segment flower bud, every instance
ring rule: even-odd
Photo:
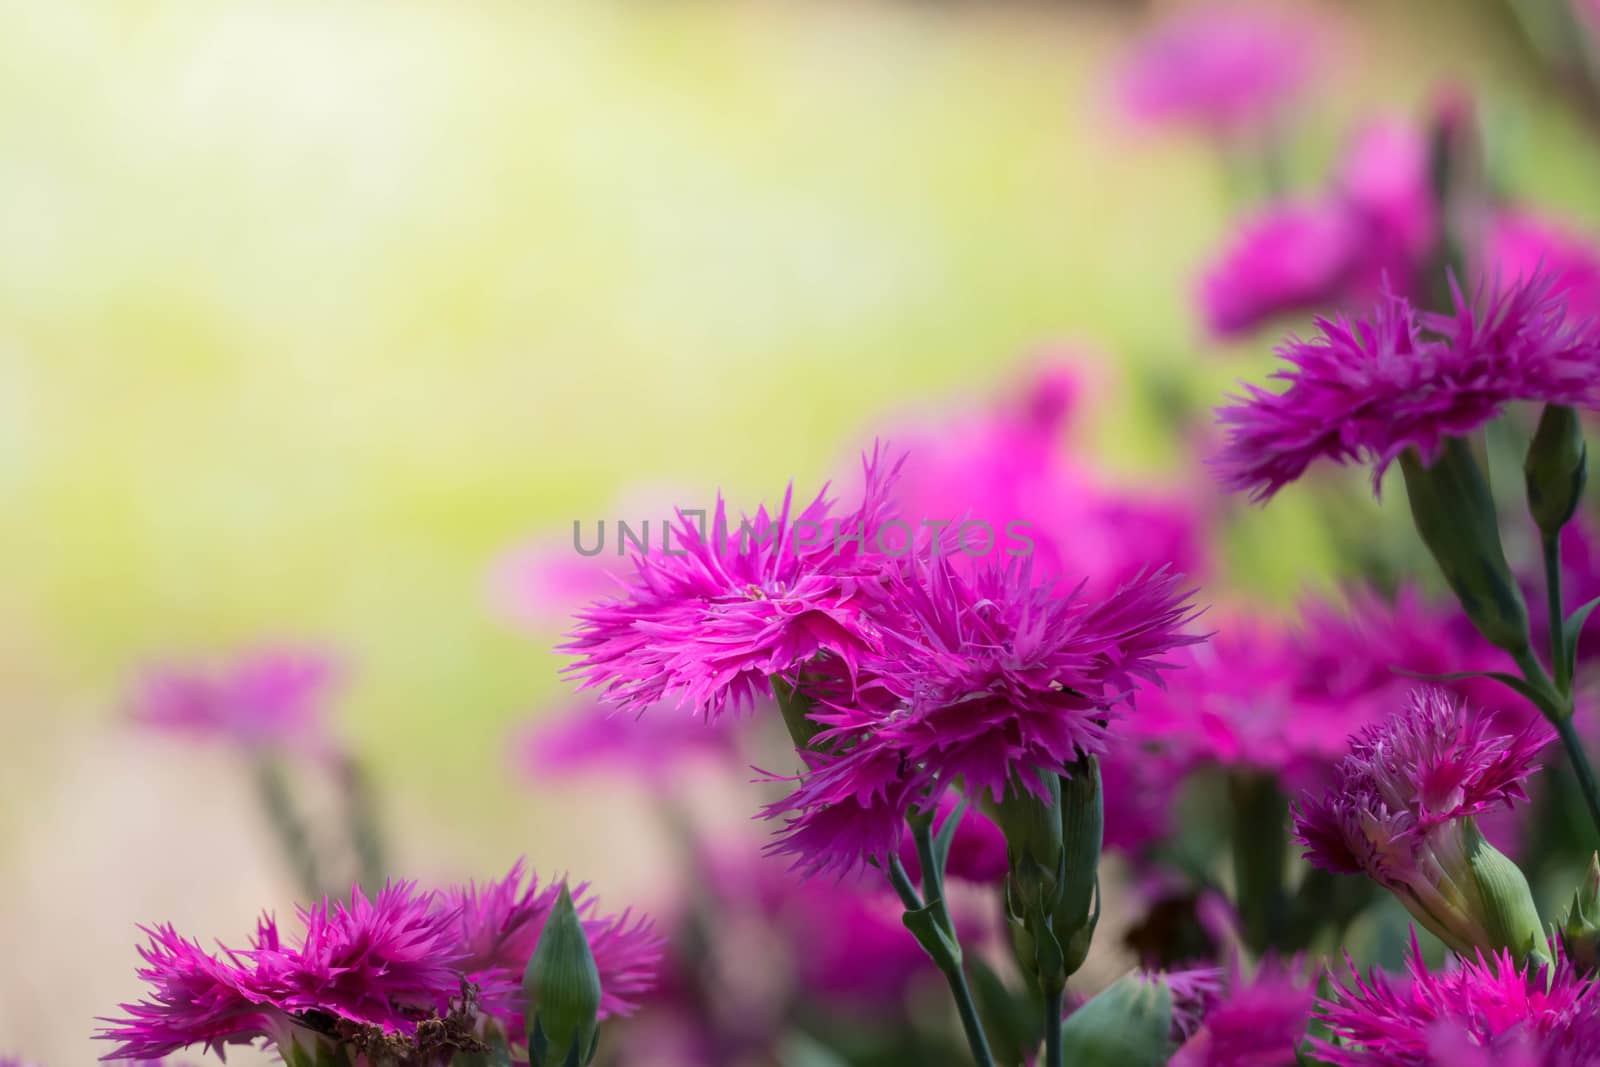
[[[1526,650],[1529,644],[1527,611],[1520,589],[1511,576],[1500,540],[1493,497],[1486,479],[1464,440],[1447,437],[1438,460],[1427,466],[1413,448],[1401,454],[1400,461],[1415,526],[1470,620],[1490,643],[1513,654]]]
[[[1081,967],[1086,957],[1098,918],[1098,867],[1102,845],[1104,819],[1103,798],[1098,761],[1091,754],[1079,760],[1061,784],[1060,820],[1062,841],[1065,854],[1058,900],[1052,917],[1052,928],[1063,948],[1066,973],[1069,977]]]
[[[1574,514],[1586,485],[1586,446],[1577,414],[1572,407],[1552,404],[1545,407],[1525,458],[1524,467],[1525,481],[1530,511],[1542,532],[1548,537],[1554,537]]]
[[[1486,841],[1473,823],[1470,828],[1468,861],[1481,905],[1481,915],[1489,943],[1478,947],[1488,950],[1509,949],[1519,961],[1531,956],[1548,960],[1549,954],[1542,923],[1526,877],[1516,864]]]
[[[1591,974],[1600,968],[1600,854],[1594,854],[1583,883],[1575,892],[1562,926],[1561,935],[1567,958],[1581,971]]]
[[[523,980],[531,1067],[583,1067],[594,1058],[598,1037],[598,1012],[601,999],[600,976],[590,947],[567,887],[563,885],[558,899],[545,923]]]
[[[1063,1061],[1078,1067],[1164,1067],[1171,1053],[1170,1033],[1173,1014],[1172,996],[1166,981],[1159,977],[1130,973],[1107,988],[1070,1015],[1062,1025]]]
[[[1006,839],[1009,870],[1007,891],[1022,915],[1034,911],[1047,912],[1054,908],[1063,856],[1062,819],[1062,784],[1059,776],[1046,770],[1033,771],[1038,777],[1037,791],[1031,790],[1018,781],[1012,783],[1003,800],[992,808],[994,821],[999,825]]]

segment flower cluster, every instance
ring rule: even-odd
[[[326,900],[297,910],[298,932],[287,939],[272,916],[263,916],[247,947],[209,952],[168,925],[148,926],[139,976],[151,989],[145,999],[122,1006],[123,1015],[108,1020],[99,1037],[117,1044],[105,1059],[156,1059],[195,1045],[222,1055],[228,1046],[264,1042],[291,1064],[341,1043],[385,1041],[421,1055],[476,1048],[486,1020],[498,1021],[509,1035],[520,1035],[520,1005],[514,995],[560,887],[521,886],[524,870],[519,862],[503,880],[440,893],[420,891],[414,882],[392,882],[370,898],[357,886],[346,900]],[[626,1014],[650,983],[660,944],[645,920],[593,916],[594,902],[583,904],[605,995],[603,1012]]]
[[[1446,439],[1466,436],[1497,416],[1514,400],[1580,407],[1600,407],[1600,334],[1593,323],[1571,321],[1549,278],[1536,275],[1470,302],[1457,288],[1452,314],[1421,313],[1406,298],[1390,293],[1367,317],[1318,318],[1319,337],[1309,341],[1290,339],[1277,352],[1287,367],[1275,374],[1287,387],[1277,393],[1254,385],[1217,412],[1229,438],[1216,463],[1225,485],[1262,501],[1272,496],[1318,460],[1371,465],[1375,488],[1387,466],[1407,450],[1415,450],[1426,464],[1437,458]]]
[[[1429,969],[1414,934],[1408,957],[1409,982],[1401,985],[1378,973],[1363,977],[1352,963],[1348,984],[1335,986],[1332,997],[1320,1003],[1317,1013],[1332,1035],[1315,1041],[1316,1056],[1333,1067],[1362,1067],[1376,1063],[1428,1067],[1509,1065],[1513,1067],[1573,1067],[1594,1062],[1595,1045],[1600,1039],[1600,1002],[1593,978],[1579,973],[1563,958],[1550,963],[1517,962],[1508,951],[1463,955],[1454,969],[1439,971]]]

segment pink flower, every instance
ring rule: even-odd
[[[1535,277],[1470,303],[1457,290],[1453,315],[1420,314],[1404,299],[1390,294],[1367,318],[1318,318],[1319,337],[1310,342],[1292,338],[1277,350],[1286,367],[1274,375],[1288,386],[1280,393],[1253,386],[1217,412],[1229,438],[1216,463],[1225,486],[1260,501],[1269,498],[1318,460],[1372,465],[1375,489],[1389,463],[1407,449],[1416,449],[1427,463],[1436,459],[1447,438],[1465,436],[1499,415],[1508,403],[1520,400],[1590,407],[1600,405],[1600,338],[1590,326],[1569,323],[1548,279]]]
[[[911,458],[895,486],[894,501],[899,514],[950,524],[956,536],[955,561],[980,566],[1026,554],[1037,575],[1089,576],[1091,592],[1108,591],[1151,567],[1165,564],[1190,575],[1205,569],[1209,553],[1200,503],[1177,492],[1112,483],[1071,458],[1063,440],[1074,405],[1071,398],[1088,388],[1073,365],[1053,360],[1033,368],[1007,396],[972,410],[963,408],[913,423],[896,436],[909,444]]]
[[[1219,338],[1240,335],[1271,318],[1290,311],[1326,306],[1357,284],[1372,281],[1361,257],[1366,248],[1364,230],[1343,204],[1313,200],[1273,203],[1242,223],[1216,261],[1207,268],[1200,284],[1200,299],[1207,327]]]
[[[174,665],[151,669],[139,680],[129,705],[133,720],[152,728],[200,737],[223,739],[247,748],[284,748],[318,751],[326,744],[327,703],[341,674],[332,656],[316,649],[264,648],[247,652],[220,666]]]
[[[196,1044],[221,1054],[227,1045],[264,1041],[286,1053],[296,1045],[313,1046],[325,1039],[316,1018],[340,1019],[411,1035],[419,1019],[447,1009],[451,997],[460,993],[453,914],[437,911],[431,894],[418,895],[410,882],[389,884],[371,901],[355,888],[348,903],[327,901],[296,913],[304,929],[295,946],[284,945],[275,920],[264,916],[249,949],[209,954],[168,926],[145,928],[150,943],[139,950],[147,965],[138,974],[153,990],[146,1000],[121,1006],[126,1015],[110,1020],[98,1037],[119,1043],[105,1059],[159,1058]]]
[[[769,691],[769,678],[788,675],[819,657],[836,657],[851,668],[879,642],[878,632],[866,612],[866,592],[876,574],[902,547],[888,511],[889,493],[900,464],[888,464],[880,451],[865,461],[867,487],[857,510],[840,518],[823,495],[795,514],[787,492],[776,514],[762,509],[734,528],[720,496],[710,529],[703,531],[686,514],[681,518],[672,552],[635,557],[636,572],[623,597],[597,601],[578,615],[578,626],[563,649],[578,658],[564,670],[582,680],[581,688],[599,688],[605,700],[638,713],[660,703],[687,703],[711,717],[730,707],[747,707]]]
[[[664,787],[684,765],[733,764],[737,753],[737,734],[727,719],[713,721],[674,715],[637,715],[590,703],[580,703],[569,709],[524,726],[513,744],[515,759],[531,781],[552,781],[585,774],[611,771],[623,777],[642,779],[656,788]]]
[[[863,698],[827,704],[811,715],[825,727],[815,743],[822,750],[792,796],[768,808],[767,816],[793,816],[775,850],[797,855],[797,863],[808,870],[847,869],[898,848],[903,819],[911,809],[929,809],[947,787],[959,780],[969,796],[1001,799],[1015,780],[1036,787],[1035,767],[1060,771],[1083,754],[1104,752],[1112,710],[1126,701],[1138,680],[1155,682],[1166,665],[1165,654],[1201,639],[1183,631],[1195,615],[1174,577],[1159,573],[1129,583],[1102,601],[1058,589],[1054,580],[1035,581],[1027,567],[992,566],[966,578],[945,558],[892,578],[885,594],[895,616],[885,624],[884,652],[864,661]]]
[[[1203,275],[1199,295],[1205,322],[1214,335],[1225,338],[1242,335],[1276,316],[1298,312],[1344,308],[1376,299],[1386,286],[1404,295],[1411,294],[1437,236],[1437,212],[1428,178],[1426,143],[1411,124],[1387,120],[1364,126],[1351,142],[1331,188],[1318,195],[1272,202],[1244,221]]]
[[[1269,127],[1305,88],[1314,60],[1311,34],[1259,10],[1215,8],[1192,11],[1171,20],[1142,40],[1126,62],[1121,77],[1121,98],[1128,115],[1142,122],[1192,124],[1226,136]]]
[[[296,913],[301,930],[292,942],[284,939],[274,918],[262,917],[248,948],[208,953],[167,926],[144,928],[150,942],[139,950],[146,964],[138,974],[152,989],[145,1000],[129,1004],[96,1036],[119,1043],[104,1059],[156,1059],[196,1044],[222,1055],[226,1046],[260,1042],[290,1062],[345,1062],[352,1052],[338,1046],[361,1028],[414,1039],[420,1023],[460,1008],[467,983],[478,986],[482,1011],[511,1022],[517,1018],[521,977],[558,889],[520,889],[522,866],[519,862],[505,880],[446,894],[419,893],[412,882],[390,883],[370,899],[355,887],[348,902],[328,899]],[[592,900],[579,904],[604,985],[603,1013],[625,1014],[633,1008],[632,997],[649,988],[659,945],[642,919],[594,917]],[[523,1030],[507,1027],[514,1042]]]
[[[1552,735],[1542,724],[1511,735],[1496,733],[1488,717],[1471,715],[1465,706],[1437,688],[1417,689],[1401,713],[1382,723],[1368,726],[1351,739],[1350,752],[1336,768],[1335,783],[1320,800],[1306,800],[1295,814],[1295,836],[1307,846],[1305,857],[1318,867],[1341,873],[1364,873],[1394,893],[1422,924],[1459,952],[1490,944],[1496,939],[1481,925],[1487,910],[1476,879],[1467,866],[1477,831],[1474,818],[1526,799],[1523,784]]]
[[[1593,979],[1578,975],[1565,959],[1542,965],[1531,961],[1519,967],[1508,951],[1462,958],[1451,971],[1429,972],[1414,933],[1409,960],[1410,984],[1397,985],[1379,972],[1363,978],[1351,963],[1349,985],[1335,985],[1333,997],[1319,1005],[1317,1012],[1337,1041],[1314,1040],[1317,1057],[1332,1067],[1366,1067],[1373,1064],[1406,1067],[1456,1067],[1461,1064],[1506,1067],[1563,1067],[1597,1063],[1595,1038],[1600,1035]]]
[[[540,886],[537,877],[526,873],[525,861],[518,860],[504,878],[450,889],[439,913],[449,918],[453,943],[458,949],[459,969],[484,990],[484,1010],[508,1020],[508,1033],[520,1034],[520,983],[550,912],[560,894],[561,882]],[[640,996],[651,989],[663,945],[648,920],[625,911],[617,915],[599,915],[597,903],[580,884],[572,893],[602,981],[601,1017],[632,1014]]]
[[[1506,280],[1528,278],[1541,271],[1552,279],[1552,293],[1565,299],[1574,319],[1591,319],[1600,313],[1600,248],[1593,242],[1565,229],[1555,222],[1523,211],[1510,211],[1500,214],[1491,224],[1487,242],[1486,269]]]
[[[1252,978],[1245,978],[1236,959],[1229,973],[1226,991],[1206,1015],[1201,1029],[1182,1046],[1171,1061],[1171,1067],[1296,1067],[1299,1046],[1306,1036],[1314,999],[1314,982],[1295,967],[1273,957],[1266,958]]]

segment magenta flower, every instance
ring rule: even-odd
[[[636,712],[664,703],[687,703],[712,718],[728,707],[747,707],[768,691],[772,676],[787,676],[818,658],[836,657],[851,669],[880,639],[866,608],[866,592],[877,572],[895,556],[910,552],[909,536],[888,514],[889,493],[900,463],[888,463],[880,450],[865,461],[866,487],[859,508],[839,517],[822,494],[796,514],[788,492],[775,514],[762,509],[733,527],[720,495],[709,529],[703,530],[686,514],[679,519],[673,551],[635,557],[635,574],[623,597],[598,601],[580,613],[578,626],[563,649],[578,658],[564,670],[582,680],[581,689],[598,688],[607,701]]]
[[[319,751],[325,746],[327,703],[341,674],[332,656],[316,649],[265,648],[251,651],[214,668],[191,665],[172,665],[149,670],[139,681],[129,705],[132,719],[151,728],[200,737],[218,738],[252,749],[267,747]]]
[[[1419,314],[1406,299],[1390,294],[1367,318],[1318,318],[1319,337],[1309,342],[1292,338],[1277,350],[1286,367],[1274,375],[1288,385],[1281,393],[1253,386],[1217,412],[1228,433],[1227,445],[1216,461],[1224,485],[1262,502],[1319,460],[1372,465],[1375,490],[1387,465],[1408,449],[1416,449],[1426,464],[1436,460],[1447,438],[1466,436],[1499,415],[1508,403],[1521,400],[1587,407],[1600,405],[1600,337],[1590,325],[1568,323],[1562,299],[1553,295],[1548,278],[1527,279],[1470,304],[1457,289],[1453,315]]]
[[[296,912],[304,930],[293,947],[283,944],[275,920],[264,916],[249,949],[208,953],[167,926],[145,928],[150,943],[139,950],[147,965],[138,974],[153,989],[146,1000],[121,1006],[124,1013],[96,1036],[119,1043],[105,1059],[155,1059],[196,1044],[222,1055],[227,1045],[262,1041],[286,1055],[297,1046],[314,1047],[331,1036],[330,1023],[341,1020],[410,1036],[420,1019],[444,1012],[461,988],[454,914],[437,910],[432,894],[418,895],[412,882],[390,883],[371,901],[355,888],[349,903],[330,901]]]
[[[1511,806],[1525,797],[1523,785],[1552,734],[1541,724],[1511,735],[1495,733],[1488,717],[1470,715],[1465,705],[1435,687],[1416,690],[1403,711],[1386,722],[1368,726],[1351,739],[1350,751],[1336,769],[1335,783],[1320,800],[1306,800],[1295,814],[1295,835],[1308,848],[1304,856],[1318,867],[1341,873],[1364,873],[1395,894],[1419,922],[1460,953],[1495,944],[1499,937],[1485,928],[1483,917],[1489,912],[1470,862],[1479,840],[1475,817]]]
[[[1386,120],[1369,124],[1354,136],[1331,187],[1317,194],[1270,202],[1244,221],[1202,275],[1198,298],[1209,331],[1221,338],[1237,337],[1278,316],[1308,311],[1326,311],[1368,304],[1387,288],[1409,296],[1437,238],[1437,211],[1428,178],[1426,140],[1410,123]]]
[[[1408,963],[1410,983],[1398,985],[1378,972],[1363,978],[1351,963],[1349,985],[1336,985],[1332,998],[1321,1003],[1316,1012],[1332,1032],[1334,1040],[1315,1039],[1317,1059],[1334,1067],[1364,1067],[1374,1064],[1426,1067],[1457,1067],[1462,1064],[1507,1067],[1563,1067],[1594,1063],[1595,1038],[1600,1035],[1600,1012],[1592,978],[1580,976],[1564,958],[1545,965],[1530,961],[1519,966],[1507,951],[1463,957],[1451,971],[1429,972],[1414,933]]]
[[[1361,256],[1366,249],[1364,229],[1343,204],[1318,201],[1286,201],[1270,205],[1242,223],[1216,261],[1207,268],[1201,280],[1199,296],[1206,325],[1216,337],[1235,337],[1278,315],[1297,310],[1322,307],[1342,297],[1351,288],[1374,281]]]
[[[1569,231],[1553,221],[1522,211],[1509,211],[1501,214],[1491,224],[1487,239],[1486,263],[1488,270],[1505,279],[1529,278],[1539,272],[1548,275],[1552,282],[1552,293],[1565,299],[1570,313],[1576,319],[1590,320],[1600,313],[1600,247],[1590,240]]]
[[[811,716],[825,727],[815,745],[833,754],[817,755],[792,796],[768,808],[767,816],[793,816],[775,850],[793,854],[807,870],[848,869],[898,848],[904,818],[912,809],[931,810],[946,788],[958,782],[967,795],[1001,800],[1014,780],[1038,789],[1035,767],[1059,771],[1082,755],[1104,752],[1113,709],[1126,702],[1137,681],[1158,681],[1167,653],[1201,639],[1184,631],[1195,614],[1175,577],[1160,573],[1140,578],[1099,602],[1074,591],[1063,593],[1051,579],[1035,582],[1027,566],[991,566],[967,578],[947,559],[937,559],[892,578],[884,595],[895,616],[885,623],[883,653],[866,659],[858,699],[824,705]]]
[[[637,715],[583,701],[571,708],[524,726],[512,744],[518,767],[533,781],[552,781],[585,774],[611,772],[621,777],[643,780],[655,789],[667,786],[676,772],[690,765],[700,767],[709,762],[731,767],[737,760],[737,732],[728,718],[709,722],[699,718],[668,715]]]
[[[1171,1067],[1296,1067],[1299,1047],[1306,1035],[1314,1000],[1314,981],[1298,968],[1271,956],[1264,960],[1253,977],[1245,978],[1236,960],[1228,976],[1226,991],[1206,1014],[1201,1028],[1181,1047],[1171,1061]]]
[[[462,972],[483,990],[483,1009],[505,1020],[509,1034],[521,1034],[520,983],[550,912],[560,894],[561,882],[540,886],[537,877],[527,872],[524,860],[517,861],[504,878],[453,888],[444,896],[447,906],[439,910],[450,922]],[[602,981],[601,1017],[632,1014],[640,996],[652,988],[663,944],[648,920],[625,911],[616,915],[599,915],[597,901],[587,895],[587,885],[578,885],[572,893]]]
[[[1108,591],[1156,565],[1168,565],[1189,575],[1205,570],[1209,554],[1201,502],[1185,494],[1157,487],[1130,487],[1124,478],[1114,483],[1072,459],[1062,437],[1070,428],[1071,398],[1084,388],[1075,365],[1049,361],[1032,369],[1008,395],[973,410],[959,408],[936,418],[924,417],[897,433],[897,440],[909,441],[912,457],[893,488],[897,512],[951,525],[958,563],[982,566],[1026,555],[1037,575],[1089,576],[1090,593]]]
[[[1127,61],[1121,75],[1121,100],[1130,117],[1143,122],[1194,125],[1220,135],[1236,135],[1270,127],[1305,87],[1314,64],[1311,34],[1285,20],[1272,18],[1257,10],[1214,8],[1188,12],[1167,22],[1142,40]]]

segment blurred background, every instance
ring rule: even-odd
[[[325,643],[347,667],[335,731],[362,759],[391,840],[391,869],[427,881],[498,875],[525,852],[541,873],[578,872],[618,907],[660,895],[664,860],[634,795],[607,782],[529,780],[509,738],[567,697],[554,652],[563,624],[509,619],[496,595],[497,560],[642,500],[697,506],[723,488],[737,501],[775,496],[790,479],[806,494],[907,415],[998,392],[1046,349],[1068,353],[1090,384],[1070,447],[1112,478],[1209,492],[1171,411],[1202,411],[1269,362],[1271,336],[1212,341],[1194,312],[1194,278],[1240,206],[1231,162],[1206,135],[1140,128],[1118,113],[1112,73],[1132,40],[1179,4],[856,0],[533,3],[6,2],[0,5],[0,946],[0,1045],[57,1065],[89,1062],[91,1019],[136,994],[135,923],[170,920],[207,943],[295,900],[237,754],[129,726],[129,682],[145,664],[287,639]],[[1357,115],[1416,115],[1442,82],[1470,81],[1492,136],[1498,175],[1518,197],[1589,229],[1600,223],[1600,153],[1497,1],[1297,5],[1318,39],[1318,81],[1284,139],[1286,181],[1315,186]],[[1331,579],[1314,519],[1285,498],[1225,549],[1226,589],[1282,602]],[[736,790],[712,806],[740,826],[755,804]]]

